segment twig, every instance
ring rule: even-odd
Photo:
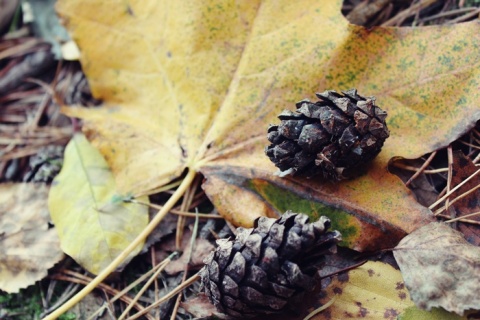
[[[196,217],[190,241],[190,249],[188,257],[187,262],[185,265],[184,271],[182,279],[182,283],[187,280],[186,279],[186,275],[188,274],[189,264],[190,264],[193,253],[195,246],[195,240],[197,236],[198,232],[198,227],[199,219],[200,218]],[[181,299],[181,294],[179,293],[177,298],[175,302],[175,305],[170,318],[171,320],[175,320],[177,314]]]
[[[171,209],[170,212],[177,215],[181,215],[183,216],[195,218],[196,217],[208,219],[225,219],[221,216],[212,214],[202,213],[194,213],[173,209]],[[156,204],[143,202],[143,201],[135,199],[129,199],[128,202],[130,202],[148,206],[154,208],[158,210],[160,210],[163,206]]]
[[[480,215],[480,211],[477,212],[473,213],[472,213],[459,217],[445,221],[445,223],[450,223],[458,221],[464,222],[461,220],[468,218]],[[467,221],[474,221],[480,224],[480,221],[470,220]]]
[[[128,314],[128,313],[134,306],[142,295],[148,288],[152,283],[157,278],[161,271],[163,271],[165,267],[166,267],[168,263],[163,263],[155,272],[139,291],[132,300],[124,311],[117,320],[123,320]]]
[[[199,183],[199,179],[197,178],[196,178],[189,187],[186,192],[183,198],[183,200],[180,209],[182,211],[187,211],[191,204],[195,195],[195,192],[197,188]],[[183,232],[185,225],[186,217],[181,215],[179,216],[178,216],[176,232],[176,237],[175,241],[176,247],[177,250],[181,250],[181,243],[183,236]]]
[[[439,204],[442,202],[449,196],[454,192],[460,188],[465,184],[471,179],[477,175],[480,171],[480,169],[476,171],[466,179],[459,184],[449,192],[447,193],[439,199],[436,202],[429,206],[429,209],[432,210]]]
[[[463,8],[442,12],[441,12],[437,14],[420,19],[422,23],[441,18],[445,18],[454,15],[465,13],[467,13],[478,10],[478,8],[472,7],[466,7],[468,8]]]
[[[435,156],[437,152],[438,151],[434,151],[427,159],[414,175],[407,181],[405,185],[408,186],[410,185],[412,181],[418,177],[429,165]]]
[[[480,14],[480,8],[472,12],[459,17],[449,21],[445,24],[453,24],[461,22],[471,18],[475,16]]]
[[[308,320],[312,318],[314,316],[330,307],[336,300],[337,299],[337,295],[336,295],[326,303],[320,307],[316,309],[306,316],[303,320]]]
[[[142,282],[153,273],[155,272],[164,265],[168,264],[176,253],[173,253],[168,257],[160,263],[137,279],[117,294],[109,301],[114,302],[119,299],[129,291],[138,285]],[[105,308],[105,306],[102,306],[93,314],[88,318],[88,320],[92,320],[95,316],[101,313]]]
[[[451,145],[450,144],[447,148],[448,167],[448,171],[447,186],[446,185],[447,194],[451,189],[451,184],[453,176],[453,153]],[[450,199],[447,197],[445,200],[445,209],[446,213],[449,208],[450,203]],[[452,211],[451,216],[452,219],[453,217],[454,212]]]
[[[151,246],[150,249],[150,254],[151,258],[152,268],[155,268],[157,264],[156,259],[156,255],[155,246]],[[159,298],[159,286],[158,277],[155,277],[154,280],[154,301],[157,301]],[[156,320],[159,320],[160,315],[160,311],[158,308],[156,311],[155,309],[155,314],[154,316]]]
[[[70,283],[68,287],[63,291],[61,295],[53,305],[49,307],[41,313],[40,317],[44,317],[45,316],[62,304],[72,296],[78,289],[80,285],[79,283]],[[50,291],[47,295],[47,299],[48,301],[51,297],[51,293]],[[52,292],[53,294],[53,289]]]
[[[357,268],[369,261],[367,260],[362,260],[361,262],[351,265],[341,269],[334,272],[320,277],[321,279],[325,279],[333,276],[343,272],[349,271],[353,269]]]
[[[453,205],[455,202],[465,197],[480,188],[480,185],[478,185],[474,187],[458,196],[451,201],[450,200],[449,206]],[[445,207],[442,207],[435,211],[434,215],[438,215],[442,212],[447,210],[449,208]],[[453,217],[448,217],[451,218]]]
[[[416,14],[416,12],[425,8],[438,1],[436,0],[423,0],[425,1],[420,1],[412,5],[412,6],[405,10],[399,13],[398,14],[382,24],[382,26],[391,26],[398,25],[407,18],[411,16]]]
[[[410,171],[412,171],[416,172],[420,170],[421,169],[413,166],[406,165],[401,163],[393,162],[393,166],[398,168]],[[423,170],[423,173],[428,174],[435,174],[439,173],[448,172],[448,168],[440,168],[438,169],[432,169],[426,170],[428,169]]]
[[[170,299],[183,290],[200,279],[200,274],[198,271],[197,273],[178,286],[173,290],[159,300],[157,301],[153,304],[147,307],[142,311],[141,311],[129,318],[127,319],[129,320],[133,320],[138,318],[147,313],[152,309],[156,307],[162,303]]]
[[[90,285],[88,284],[92,281],[88,278],[83,280],[83,277],[79,277],[63,275],[59,274],[52,277],[55,279],[67,281],[75,283],[79,283],[85,285]],[[101,283],[98,286],[98,288],[107,292],[112,295],[114,295],[118,291],[105,284]],[[123,296],[119,298],[128,304],[131,300],[132,299],[127,296],[123,295]],[[135,308],[141,312],[145,309],[142,306],[137,303],[136,305],[135,303]],[[149,320],[153,320],[150,315],[146,315],[146,316]],[[47,318],[52,316],[53,312],[51,315],[47,316]]]

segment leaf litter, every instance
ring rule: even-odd
[[[480,262],[480,248],[468,243],[460,232],[454,230],[445,223],[432,223],[413,232],[400,241],[393,253],[399,265],[403,278],[413,300],[419,308],[429,310],[434,307],[440,307],[461,315],[468,309],[477,309],[480,304],[478,293],[478,284],[480,280],[479,266]]]
[[[462,232],[470,243],[478,245],[478,214],[480,207],[478,200],[479,177],[477,164],[480,159],[480,144],[479,123],[467,133],[446,148],[423,156],[417,159],[392,159],[390,166],[391,171],[398,175],[415,194],[418,201],[432,209],[435,216],[451,224],[453,228]]]
[[[428,210],[416,204],[407,189],[386,170],[388,161],[395,155],[414,157],[447,144],[472,127],[472,119],[479,118],[479,112],[473,106],[478,99],[475,94],[464,95],[440,86],[434,79],[441,78],[443,83],[469,82],[474,86],[479,76],[465,67],[465,54],[470,58],[468,49],[461,53],[449,50],[447,57],[437,55],[431,46],[437,43],[446,47],[470,48],[476,43],[457,43],[458,34],[472,34],[471,29],[479,28],[477,23],[455,25],[455,33],[444,27],[425,28],[420,32],[414,29],[376,29],[372,31],[349,25],[345,20],[337,19],[340,1],[333,1],[322,8],[306,5],[311,11],[299,11],[300,7],[271,19],[282,10],[267,2],[245,13],[243,29],[253,26],[246,47],[226,47],[232,52],[225,66],[234,65],[231,69],[210,70],[208,61],[224,54],[226,48],[222,44],[227,37],[230,43],[240,44],[247,39],[242,32],[232,35],[226,21],[216,21],[218,28],[207,33],[209,19],[186,26],[173,14],[169,15],[172,25],[183,25],[181,37],[165,34],[163,52],[142,61],[123,61],[112,59],[104,64],[101,52],[91,46],[95,42],[82,37],[103,17],[102,8],[83,21],[85,5],[76,16],[68,15],[66,7],[59,7],[84,51],[84,59],[95,93],[112,106],[90,112],[69,109],[68,114],[79,116],[86,120],[85,132],[107,159],[121,188],[142,194],[177,177],[184,168],[202,172],[208,180],[215,176],[228,182],[234,174],[241,177],[246,171],[252,174],[237,191],[228,193],[229,183],[218,198],[228,199],[246,193],[262,198],[249,183],[259,176],[267,186],[284,184],[294,193],[315,203],[322,203],[342,209],[349,215],[349,224],[358,228],[357,234],[369,234],[373,230],[383,230],[380,234],[365,241],[359,236],[350,243],[353,248],[360,250],[382,248],[385,239],[397,240],[413,230],[431,221]],[[392,138],[366,175],[334,187],[314,180],[281,180],[271,175],[272,169],[263,156],[264,131],[257,121],[268,122],[283,108],[321,88],[338,88],[356,86],[363,92],[380,92],[376,96],[390,113],[389,126],[392,130]],[[130,7],[128,13],[117,7],[108,9],[109,14],[116,13],[119,18],[106,22],[110,27],[123,29],[125,37],[136,43],[142,52],[152,52],[151,42],[138,39],[128,32],[131,17],[142,17],[142,8]],[[177,41],[187,43],[198,30],[203,30],[197,39],[207,46],[205,51],[175,50]],[[305,32],[314,24],[317,31],[322,24],[335,25],[335,35],[326,35],[318,42],[312,42],[315,32]],[[180,64],[186,57],[199,59],[206,63],[188,66],[187,76],[179,76]],[[269,37],[269,32],[283,24],[288,26],[282,34],[283,44]],[[135,45],[120,51],[121,39],[116,38],[109,49],[134,56]],[[147,65],[161,66],[147,84],[141,76]],[[318,69],[313,70],[306,60],[315,51],[320,58]],[[266,59],[257,59],[266,38],[271,42]],[[205,74],[218,75],[214,78],[225,82],[198,82]],[[158,102],[166,106],[168,113],[151,113]],[[355,61],[355,68],[351,67],[351,52],[367,52]],[[182,8],[184,16],[197,10],[208,17],[201,7]],[[221,203],[212,199],[221,214],[230,219]],[[315,9],[323,15],[323,20],[313,23]],[[108,37],[110,28],[100,29],[99,37]],[[111,87],[106,87],[104,77],[116,79]],[[158,99],[152,99],[153,90],[148,87],[155,83]],[[213,92],[208,99],[199,99],[201,92]],[[325,65],[320,62],[334,53],[334,58]],[[155,123],[168,122],[170,127],[158,128]],[[338,39],[347,39],[337,53]],[[284,90],[293,84],[297,87],[295,92]],[[453,128],[438,134],[438,127]],[[328,43],[330,47],[316,47],[319,43]],[[388,49],[378,56],[378,48]],[[102,63],[106,68],[95,67],[95,63]],[[456,104],[456,113],[448,108]],[[278,199],[274,196],[271,202],[274,206]],[[162,138],[153,143],[152,137]],[[450,117],[438,116],[446,112]],[[116,20],[123,24],[111,25]],[[312,201],[311,193],[318,195]],[[293,18],[294,24],[285,23]],[[253,128],[245,133],[244,127]],[[284,60],[285,55],[294,58]],[[218,5],[220,11],[227,9]],[[142,123],[141,132],[137,123]]]
[[[14,293],[33,284],[47,275],[47,270],[65,257],[60,247],[60,241],[55,230],[49,226],[50,218],[47,206],[48,187],[42,184],[22,183],[0,184],[0,220],[1,248],[2,256],[0,260],[0,289],[6,292]]]

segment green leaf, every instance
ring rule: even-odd
[[[421,310],[413,306],[405,309],[403,313],[398,316],[397,320],[415,320],[419,319],[426,320],[456,320],[467,319],[467,317],[463,317],[456,314],[452,312],[449,312],[441,308],[434,308],[430,311]]]
[[[117,201],[121,197],[116,191],[115,181],[110,169],[102,156],[88,141],[83,134],[77,134],[66,147],[64,165],[60,173],[55,179],[49,195],[48,203],[51,216],[59,235],[62,249],[86,269],[95,274],[99,272],[105,267],[141,232],[148,222],[148,211],[147,207],[136,204]],[[130,259],[137,254],[142,247],[138,247],[130,256]],[[148,202],[148,197],[140,199],[144,202]]]

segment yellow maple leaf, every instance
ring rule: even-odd
[[[387,164],[393,156],[413,158],[446,145],[467,130],[480,117],[478,88],[480,80],[478,47],[480,43],[480,23],[476,21],[456,25],[415,28],[365,28],[349,24],[340,12],[341,1],[254,1],[244,2],[208,0],[184,3],[164,1],[114,1],[100,2],[91,1],[60,1],[58,8],[82,51],[82,63],[95,95],[106,103],[102,108],[89,110],[68,110],[68,114],[85,118],[85,133],[109,162],[120,190],[142,195],[181,175],[185,168],[203,173],[208,180],[223,181],[224,189],[206,183],[205,190],[222,215],[240,225],[250,226],[255,216],[280,213],[284,204],[278,195],[285,191],[316,204],[340,208],[352,229],[348,245],[360,250],[391,246],[406,234],[431,220],[428,210],[415,202],[411,194],[399,179],[387,171]],[[276,117],[282,109],[292,109],[296,101],[327,89],[345,90],[356,87],[362,95],[375,96],[379,105],[390,113],[387,119],[391,134],[382,151],[364,176],[334,186],[320,179],[284,179],[274,176],[275,168],[263,153],[268,124],[277,122]],[[247,202],[252,215],[245,216],[240,204]],[[279,189],[268,198],[264,196],[266,187]],[[296,210],[295,202],[291,200],[289,209]],[[349,233],[338,224],[336,228],[345,234]]]

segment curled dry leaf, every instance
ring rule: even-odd
[[[199,269],[204,266],[203,260],[215,247],[210,241],[200,238],[196,238],[194,244],[192,253],[191,243],[192,231],[188,229],[185,230],[182,238],[180,251],[182,251],[181,256],[177,259],[170,262],[164,269],[167,274],[176,274],[185,270],[186,265],[188,264],[190,269]],[[178,250],[175,245],[175,241],[174,237],[169,237],[171,238],[164,239],[160,242],[155,252],[156,261],[161,261],[171,254],[170,253]]]
[[[0,246],[0,289],[10,293],[14,293],[34,283],[47,275],[47,270],[64,257],[56,231],[48,226],[49,218],[47,203],[48,188],[43,184],[23,184],[0,184],[0,233],[1,237]]]
[[[393,252],[398,263],[407,287],[410,293],[411,298],[419,308],[429,310],[434,307],[442,307],[447,310],[462,315],[465,310],[472,309],[478,309],[480,305],[480,296],[478,295],[480,279],[480,248],[468,243],[460,232],[454,230],[444,223],[432,223],[413,232],[401,240]]]

